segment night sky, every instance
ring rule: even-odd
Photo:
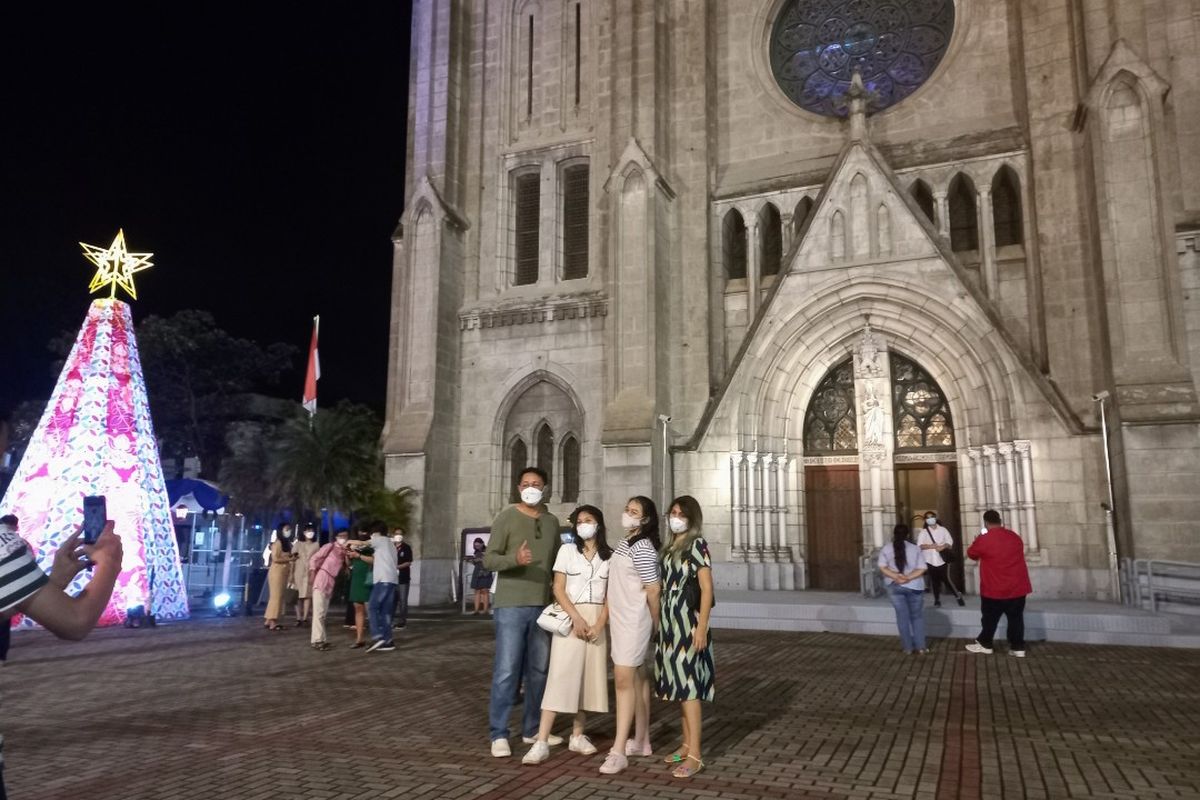
[[[153,251],[155,267],[138,275],[134,319],[190,308],[207,309],[234,335],[307,347],[313,314],[321,314],[322,404],[345,398],[383,408],[387,362],[392,232],[403,209],[410,2],[308,5],[295,3],[121,5],[119,9],[42,4],[48,11],[7,8],[0,15],[7,36],[3,54],[6,95],[2,231],[5,244],[0,275],[0,419],[23,399],[46,400],[55,380],[46,343],[61,330],[78,330],[86,312],[92,267],[81,255],[78,241],[107,246],[122,226],[132,252]],[[302,353],[287,387],[299,400],[304,363]]]

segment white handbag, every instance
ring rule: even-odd
[[[549,633],[565,637],[571,634],[573,627],[573,622],[567,612],[556,602],[552,602],[544,608],[537,619],[538,626]],[[590,580],[584,589],[572,603],[577,604],[582,598],[585,592],[590,586]]]

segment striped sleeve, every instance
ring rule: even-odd
[[[636,542],[631,549],[631,557],[636,571],[643,584],[651,584],[659,582],[661,579],[658,555],[652,543],[645,538]]]
[[[0,541],[0,552],[3,556],[0,560],[0,612],[6,611],[26,600],[48,582],[48,578],[37,565],[24,543],[17,534],[8,533]]]

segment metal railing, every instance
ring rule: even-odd
[[[1161,601],[1200,605],[1200,563],[1149,559],[1127,559],[1123,560],[1121,571],[1121,591],[1126,604],[1156,612]]]

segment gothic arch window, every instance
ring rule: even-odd
[[[726,214],[722,223],[722,252],[727,278],[731,280],[747,278],[747,262],[746,227],[741,213],[736,209],[730,209]]]
[[[548,473],[555,502],[567,502],[570,495],[566,493],[571,483],[576,496],[587,489],[580,484],[582,474],[580,469],[585,429],[583,411],[573,396],[560,382],[547,378],[535,379],[515,390],[516,396],[503,419],[503,431],[496,441],[508,443],[508,451],[505,455],[508,471],[534,465]],[[510,492],[515,485],[515,480],[510,478],[505,490]],[[516,441],[521,441],[520,453],[512,453]],[[522,463],[515,466],[518,454]]]
[[[584,278],[588,276],[589,216],[589,165],[587,161],[569,163],[561,169],[560,192],[562,199],[561,243],[563,264],[562,275],[564,280]]]
[[[581,455],[578,439],[572,434],[568,434],[563,440],[561,448],[561,498],[563,503],[574,503],[578,501],[579,493],[579,482]]]
[[[528,457],[526,444],[521,438],[517,437],[510,444],[508,450],[509,493],[509,502],[517,502],[519,498],[519,492],[518,488],[520,472],[528,466]]]
[[[549,485],[554,483],[554,465],[555,443],[553,432],[549,424],[542,423],[537,430],[534,437],[536,452],[536,465],[547,474]]]
[[[874,95],[873,109],[883,110],[903,100],[929,79],[947,52],[955,24],[955,0],[922,0],[902,3],[890,0],[784,0],[774,22],[769,41],[769,61],[776,81],[788,99],[807,111],[828,116],[846,116],[845,96],[853,73],[858,70],[867,89]]]
[[[536,168],[519,170],[512,175],[514,250],[514,285],[529,285],[538,283],[540,250],[540,171]]]
[[[969,177],[959,172],[951,182],[948,194],[951,241],[952,250],[956,252],[978,251],[978,218],[975,188]]]
[[[918,206],[932,224],[936,227],[936,223],[935,201],[929,186],[924,180],[918,179],[910,186],[910,194]]]
[[[921,450],[948,450],[954,447],[953,423],[950,408],[940,387],[919,365],[903,356],[893,353],[890,357],[893,387],[893,408],[896,452],[909,452]]]
[[[1023,244],[1022,218],[1019,179],[1013,169],[1007,165],[1003,165],[993,178],[991,190],[993,223],[996,247]]]
[[[783,253],[782,248],[782,226],[779,212],[775,205],[769,202],[763,206],[758,215],[760,237],[760,262],[762,275],[777,275],[780,271]]]
[[[847,359],[831,369],[818,386],[806,412],[804,428],[804,450],[806,455],[831,454],[855,454],[858,450],[858,440],[856,424],[855,392],[852,359]]]
[[[811,215],[813,207],[813,200],[809,197],[805,195],[797,204],[793,213],[792,224],[794,236],[798,236]]]

